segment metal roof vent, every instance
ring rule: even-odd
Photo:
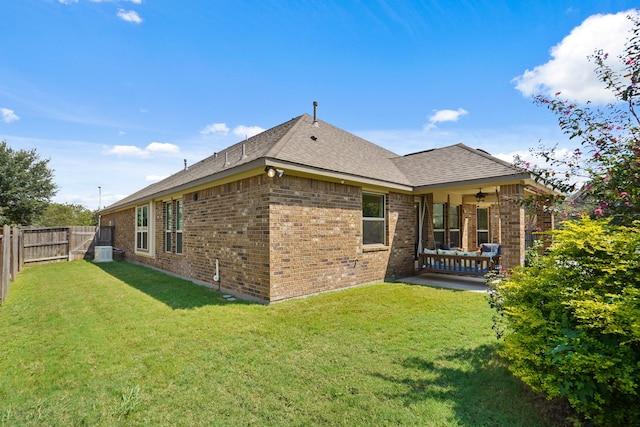
[[[313,126],[318,127],[317,112],[318,103],[319,102],[315,101],[313,103],[314,114],[313,119]]]

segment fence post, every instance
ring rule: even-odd
[[[4,304],[4,301],[8,295],[9,289],[10,270],[11,242],[10,236],[11,230],[8,225],[3,225],[2,250],[2,276],[0,279],[1,284],[0,299],[0,304]]]
[[[68,257],[68,261],[72,261],[73,257],[72,256],[72,249],[73,251],[72,244],[72,232],[71,227],[67,227],[67,241]]]
[[[12,280],[16,280],[19,269],[19,258],[18,254],[19,250],[19,228],[16,226],[14,226],[12,232],[12,243],[11,256],[12,260],[11,265],[11,276]]]
[[[24,267],[24,237],[23,230],[19,228],[18,239],[19,243],[18,244],[18,271],[22,271]]]

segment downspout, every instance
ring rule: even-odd
[[[221,287],[220,279],[219,266],[219,260],[217,257],[215,260],[215,273],[213,278],[214,282],[218,282],[218,291],[220,291]]]

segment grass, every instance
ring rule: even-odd
[[[126,263],[96,264],[82,261],[25,268],[11,287],[11,293],[0,313],[0,425],[94,426],[129,425],[209,426],[214,425],[321,425],[540,426],[553,425],[531,393],[510,375],[496,355],[497,344],[491,330],[491,313],[483,295],[400,284],[378,284],[265,306],[238,301],[229,303],[217,292],[149,269]]]

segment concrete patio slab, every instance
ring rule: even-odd
[[[426,286],[430,286],[465,291],[478,292],[485,293],[489,291],[484,278],[478,277],[455,276],[451,275],[428,273],[424,273],[418,275],[399,279],[398,281],[406,283]]]

